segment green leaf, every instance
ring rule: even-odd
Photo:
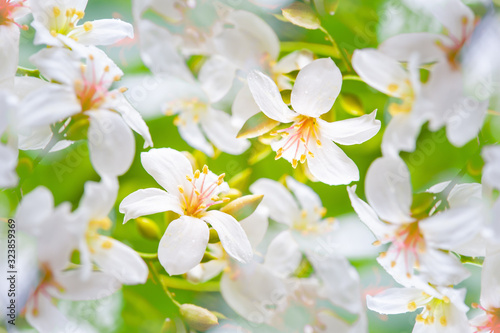
[[[316,14],[310,6],[304,3],[298,2],[294,2],[289,6],[283,9],[282,8],[282,13],[285,18],[290,22],[298,26],[308,29],[313,30],[318,29],[321,25],[320,21]]]
[[[221,209],[221,211],[228,214],[232,216],[237,220],[240,221],[249,216],[254,212],[262,200],[264,195],[248,195],[237,199],[231,202]]]
[[[251,138],[259,136],[268,132],[278,125],[280,123],[274,120],[267,117],[264,113],[260,112],[247,120],[238,134],[236,138]]]
[[[281,96],[285,104],[290,105],[291,103],[291,90],[287,89],[288,90],[284,90],[280,91]],[[292,80],[295,81],[299,71],[293,71],[286,74],[284,75],[286,76]]]

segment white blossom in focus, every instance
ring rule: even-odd
[[[229,256],[243,263],[250,261],[253,256],[252,249],[244,230],[236,219],[230,215],[216,210],[207,210],[210,206],[227,201],[218,196],[229,190],[228,184],[223,181],[224,174],[217,176],[208,170],[208,166],[194,172],[189,160],[181,152],[168,148],[150,150],[141,154],[142,165],[146,170],[165,190],[153,188],[139,190],[127,196],[120,204],[120,212],[125,214],[124,223],[131,219],[160,212],[171,211],[181,216],[169,224],[159,244],[158,255],[160,262],[169,274],[174,275],[185,273],[200,263],[206,250],[209,238],[209,229],[208,224],[217,231],[222,245]]]
[[[270,144],[277,153],[276,158],[282,157],[291,162],[293,167],[305,162],[312,175],[320,181],[330,185],[348,184],[359,179],[359,173],[356,165],[332,140],[340,144],[346,145],[359,144],[373,137],[380,128],[380,121],[375,119],[376,111],[358,118],[348,119],[330,123],[318,118],[330,110],[341,89],[342,77],[340,71],[331,59],[325,58],[316,60],[303,68],[298,75],[291,93],[291,103],[294,111],[290,110],[284,102],[274,81],[262,73],[257,71],[250,73],[247,79],[252,94],[261,111],[270,118],[283,123],[292,123],[290,127],[277,131],[276,134],[280,134],[282,138]]]

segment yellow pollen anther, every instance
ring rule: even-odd
[[[309,155],[313,158],[314,158],[314,154],[312,152],[308,152]]]
[[[397,84],[396,84],[393,83],[389,84],[387,88],[390,93],[393,93],[397,91],[399,87]]]
[[[108,64],[107,66],[105,66],[104,70],[105,72],[109,72],[110,68]]]
[[[318,146],[322,146],[322,144],[320,140],[316,140],[316,143]]]
[[[227,197],[225,198],[224,198],[221,200],[225,203],[229,202],[231,199]]]
[[[204,204],[203,204],[198,207],[201,209],[205,209],[207,206]]]
[[[271,131],[270,134],[272,136],[276,136],[277,135],[277,131],[273,130],[275,131]]]
[[[75,14],[77,15],[78,19],[82,19],[84,17],[85,13],[82,11],[76,11],[75,9]]]
[[[282,156],[283,152],[283,148],[279,148],[277,151],[275,159],[277,160],[278,159]]]
[[[375,246],[380,246],[381,245],[381,241],[377,240],[373,242],[372,245]]]
[[[225,176],[225,173],[222,174],[218,177],[217,184],[220,185],[222,184]]]
[[[202,193],[197,189],[194,190],[196,195],[198,196]]]
[[[325,216],[326,212],[327,214],[327,209],[325,207],[321,207],[319,210],[319,214],[321,217]]]
[[[445,303],[450,303],[450,299],[446,296],[445,297],[444,295],[443,300]]]
[[[106,249],[110,249],[112,246],[113,245],[111,241],[107,240],[105,241],[101,244],[102,249],[103,248]]]
[[[390,264],[392,268],[396,266],[396,262],[394,261],[392,261],[391,264]]]
[[[194,174],[194,178],[197,179],[200,177],[200,171],[198,170],[196,170]]]
[[[216,196],[211,197],[212,202],[213,201],[217,201],[221,199],[219,197],[215,195]]]
[[[425,320],[425,324],[429,325],[430,324],[434,323],[434,317],[432,316],[428,316]]]
[[[306,141],[303,136],[302,138],[301,136],[300,140],[301,142],[306,143]]]
[[[32,312],[32,313],[35,317],[39,315],[39,311],[38,308],[34,308]]]
[[[298,160],[297,159],[293,159],[292,162],[292,167],[295,168],[296,168],[298,164]]]
[[[120,87],[119,90],[122,94],[123,93],[127,91],[129,89],[126,87]]]
[[[408,303],[407,307],[409,311],[415,311],[417,308],[417,306],[415,302],[413,301],[409,303]]]
[[[193,179],[188,175],[186,175],[186,179],[190,182],[192,182]]]
[[[206,165],[204,165],[202,170],[204,174],[208,174],[208,166]]]
[[[422,295],[427,298],[430,297],[432,296],[426,293],[427,292],[422,292]]]
[[[441,316],[443,317],[440,317],[439,321],[442,326],[447,326],[447,320],[445,316]]]
[[[306,210],[302,210],[301,213],[301,217],[304,218],[307,216],[307,211]]]
[[[423,322],[426,320],[424,319],[422,314],[418,314],[416,317],[416,321],[419,322]]]
[[[94,56],[92,54],[88,54],[90,55],[88,56],[90,60],[94,61],[92,60],[94,60]]]
[[[472,302],[471,307],[476,309],[479,308],[479,304],[477,303],[473,303]]]
[[[385,252],[381,252],[379,256],[381,257],[379,258],[383,258],[386,257],[387,253]]]
[[[122,78],[118,75],[115,75],[113,79],[114,81],[118,81]]]
[[[58,17],[61,13],[61,11],[59,7],[55,6],[54,8],[53,6],[53,13],[55,17]]]
[[[178,185],[178,189],[180,193],[184,193],[184,190],[182,186],[180,185]]]
[[[302,156],[301,154],[300,161],[302,163],[304,163],[306,160],[306,156],[304,153]]]
[[[53,37],[57,37],[57,32],[55,30],[51,30],[50,33]]]
[[[411,275],[408,271],[406,274],[407,278],[411,278]]]

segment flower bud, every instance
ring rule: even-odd
[[[192,304],[182,304],[180,308],[180,313],[184,320],[192,329],[204,332],[216,325],[218,325],[218,319],[213,313],[206,309]]]
[[[153,240],[160,240],[161,238],[161,233],[158,226],[155,222],[148,218],[143,217],[140,217],[136,218],[136,224],[139,231],[141,235],[145,238]]]

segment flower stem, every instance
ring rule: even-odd
[[[150,271],[156,282],[160,284],[165,293],[169,298],[175,306],[176,305],[179,309],[181,305],[178,301],[177,302],[174,298],[171,292],[170,292],[165,284],[162,280],[161,277],[154,266],[153,262],[148,262],[148,266],[150,267]]]
[[[329,56],[337,59],[341,59],[342,57],[341,53],[333,47],[329,45],[313,43],[303,42],[297,42],[281,42],[280,45],[281,52],[288,53],[299,50],[303,49],[307,49],[316,54],[325,56]]]
[[[41,78],[41,75],[39,70],[37,69],[30,69],[19,66],[18,65],[16,74],[20,76],[28,76],[32,77]]]
[[[350,62],[346,53],[345,50],[341,49],[327,30],[322,26],[320,26],[319,29],[320,30],[324,33],[327,39],[332,45],[336,51],[340,54],[343,61],[346,67],[349,72],[352,72],[352,68],[350,64]]]
[[[149,260],[154,260],[158,258],[158,254],[156,253],[145,253],[137,251],[136,251],[141,258]]]

